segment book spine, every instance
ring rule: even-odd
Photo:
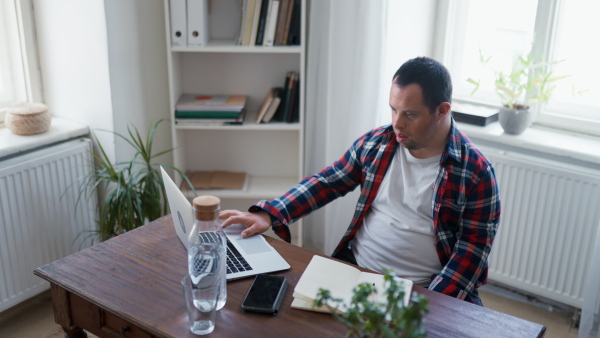
[[[241,113],[241,112],[212,111],[181,111],[175,110],[175,118],[186,119],[186,118],[201,119],[214,119],[216,118],[221,119],[238,119]]]
[[[244,34],[245,22],[246,16],[247,0],[240,0],[239,6],[240,9],[239,16],[238,33],[236,39],[236,45],[242,45]]]
[[[224,126],[239,125],[243,125],[243,121],[204,121],[186,120],[176,119],[175,124],[180,127],[194,127],[217,126]]]
[[[244,108],[244,106],[216,106],[204,105],[206,106],[200,105],[176,105],[175,110],[183,112],[216,112],[233,113],[237,113],[241,112]]]
[[[279,11],[278,11],[276,28],[275,35],[274,45],[283,45],[283,34],[285,30],[285,23],[287,16],[288,9],[290,5],[290,0],[280,0]]]
[[[295,97],[297,89],[297,73],[293,72],[288,89],[285,111],[285,122],[292,122],[292,118],[293,114]]]
[[[283,86],[281,92],[281,100],[278,108],[273,118],[276,121],[284,121],[285,119],[285,109],[287,102],[287,91],[290,84],[290,83],[292,72],[288,72],[286,75],[286,78]]]
[[[300,93],[299,95],[300,87],[300,76],[301,75],[297,74],[295,86],[295,92],[293,101],[292,106],[292,115],[290,123],[291,122],[299,122],[299,107],[300,99],[299,101]]]
[[[265,115],[263,118],[262,122],[266,123],[270,122],[273,117],[280,106],[282,92],[282,88],[278,87],[277,86],[274,90],[273,99],[269,106]]]
[[[259,22],[255,44],[257,46],[262,46],[264,37],[266,24],[270,1],[268,0],[262,0]]]
[[[247,0],[246,15],[245,23],[243,40],[242,41],[242,45],[247,46],[250,44],[250,39],[252,31],[253,20],[254,16],[255,6],[256,0]]]
[[[300,45],[301,39],[300,33],[301,29],[301,0],[295,0],[293,8],[294,7],[290,24],[290,28],[288,36],[287,45]]]
[[[269,105],[272,103],[273,99],[274,88],[271,88],[268,92],[266,97],[260,107],[257,115],[256,124],[261,123],[267,110],[268,110]]]
[[[269,10],[265,35],[263,45],[267,47],[273,46],[274,44],[275,32],[277,20],[277,16],[279,8],[280,0],[270,0],[271,4]]]
[[[258,28],[259,24],[261,11],[262,7],[262,0],[255,0],[254,10],[254,14],[252,22],[252,26],[249,43],[250,46],[254,46],[258,32]]]
[[[292,16],[295,3],[295,0],[288,0],[289,2],[288,9],[286,17],[285,25],[284,26],[284,30],[281,43],[283,45],[287,45]]]

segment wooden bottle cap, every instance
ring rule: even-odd
[[[193,206],[195,211],[195,215],[196,219],[203,221],[207,221],[214,220],[218,218],[218,214],[217,213],[220,207],[220,200],[217,196],[203,195],[204,196],[199,196],[193,199]]]

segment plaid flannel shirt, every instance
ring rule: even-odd
[[[487,282],[488,257],[500,218],[500,198],[493,167],[487,159],[455,125],[452,120],[451,133],[441,158],[437,176],[432,185],[433,192],[432,205],[436,249],[443,268],[439,274],[433,276],[429,289],[471,302],[470,293]],[[373,130],[360,137],[340,159],[318,173],[305,179],[281,197],[270,202],[263,200],[252,206],[249,211],[266,210],[271,216],[274,231],[283,239],[289,242],[291,238],[287,225],[361,186],[361,192],[352,221],[333,254],[346,246],[354,237],[376,195],[394,153],[399,147],[391,126],[387,125]]]

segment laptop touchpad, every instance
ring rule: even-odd
[[[270,251],[271,247],[267,244],[260,238],[256,235],[257,236],[253,236],[243,239],[237,239],[236,241],[242,248],[246,253],[250,254],[254,254],[266,252]]]

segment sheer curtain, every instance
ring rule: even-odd
[[[335,0],[311,1],[310,7],[307,64],[306,103],[307,111],[305,149],[305,174],[311,175],[338,159],[356,138],[377,125],[376,115],[382,104],[379,98],[381,91],[388,91],[389,87],[380,89],[380,81],[382,70],[382,60],[385,54],[384,48],[385,12],[387,1]],[[306,247],[329,255],[341,238],[350,221],[358,195],[358,190],[328,205],[305,219],[304,228]]]
[[[597,231],[593,255],[591,257],[587,280],[585,281],[584,292],[584,301],[578,336],[581,338],[592,338],[590,337],[600,338],[600,265],[600,225]]]
[[[306,103],[305,175],[311,175],[338,159],[356,138],[373,128],[391,122],[391,117],[388,101],[391,78],[396,70],[404,61],[417,56],[431,56],[435,23],[436,0],[411,1],[407,0],[321,0],[310,2],[307,66]],[[337,200],[304,219],[304,245],[308,248],[330,255],[350,223],[358,196],[358,189],[344,197]]]

